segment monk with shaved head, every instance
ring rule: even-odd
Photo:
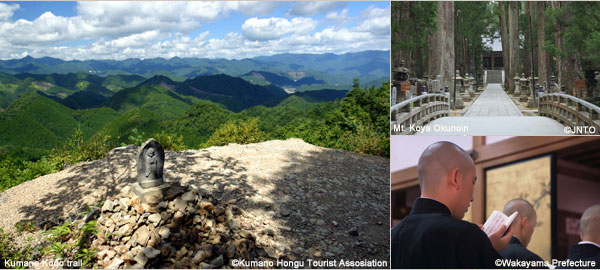
[[[515,219],[512,224],[513,236],[507,248],[499,253],[506,259],[525,261],[536,261],[543,262],[543,259],[536,254],[526,248],[530,242],[537,223],[537,215],[533,206],[526,200],[520,198],[511,200],[505,205],[503,213],[509,216],[518,211],[517,217]]]
[[[468,209],[473,198],[473,188],[476,182],[475,165],[469,154],[455,144],[448,142],[437,142],[426,148],[420,157],[418,163],[418,173],[421,196],[415,202],[409,215],[393,228],[391,234],[391,244],[392,268],[497,268],[495,261],[502,258],[498,252],[506,248],[512,235],[512,228],[505,235],[506,226],[502,226],[499,230],[488,237],[479,226],[469,222],[461,220]]]
[[[587,268],[600,268],[600,205],[595,205],[586,209],[583,214],[580,221],[580,236],[582,241],[572,247],[569,252],[568,259],[574,261],[580,260],[585,261],[594,261],[595,265],[592,267],[584,267]]]

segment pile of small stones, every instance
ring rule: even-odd
[[[153,197],[154,201],[142,202],[127,186],[117,197],[105,201],[97,221],[97,237],[90,246],[97,249],[98,264],[106,268],[219,268],[229,266],[230,259],[261,260],[273,260],[282,256],[271,248],[260,245],[261,241],[256,240],[272,237],[266,232],[256,232],[247,229],[238,217],[244,214],[244,210],[225,202],[220,202],[216,199],[188,187],[171,186],[164,197]]]

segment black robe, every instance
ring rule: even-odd
[[[539,261],[543,262],[544,260],[540,257],[523,246],[517,238],[513,236],[510,241],[508,247],[500,252],[501,256],[507,259],[523,261]],[[537,266],[533,268],[538,268]],[[522,267],[525,268],[527,267]]]
[[[595,261],[596,263],[593,268],[600,268],[600,248],[592,244],[578,244],[572,246],[570,250],[568,255],[568,259],[572,261],[576,261],[580,260],[585,261]],[[591,268],[589,267],[580,267],[583,268]]]
[[[391,230],[391,268],[497,268],[495,261],[502,258],[498,252],[494,249],[486,234],[476,224],[453,218],[449,209],[443,204],[434,200],[422,198],[418,198],[415,202],[410,214]]]

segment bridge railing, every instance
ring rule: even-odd
[[[435,119],[449,115],[450,109],[449,97],[442,94],[424,94],[404,101],[391,107],[391,133],[406,135],[414,133],[410,128],[412,125],[417,126],[422,126]]]
[[[600,134],[600,107],[586,101],[573,96],[559,93],[553,93],[544,95],[540,98],[539,115],[549,117],[558,121],[565,125],[573,128],[578,127],[587,127],[593,132],[584,132],[584,134]],[[575,130],[581,130],[576,128]]]

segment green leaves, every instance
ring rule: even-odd
[[[44,175],[56,172],[59,169],[45,157],[35,162],[26,160],[16,157],[5,157],[4,159],[0,159],[0,192],[24,182],[38,177]]]
[[[565,56],[571,53],[575,53],[580,60],[583,69],[596,69],[600,64],[600,3],[591,1],[592,2],[565,2],[562,6],[548,7],[545,14],[547,20],[545,28],[546,32],[551,38],[547,39],[544,48],[548,50],[551,55],[558,55]],[[555,43],[554,36],[555,32],[554,25],[559,24],[564,31],[556,33],[564,38],[560,47]]]
[[[26,261],[30,260],[32,255],[32,251],[30,245],[28,244],[22,249],[17,248],[14,244],[14,236],[8,233],[5,233],[2,227],[0,227],[0,256],[2,259],[0,262],[0,267],[3,266],[9,269],[10,265],[5,265],[6,261]],[[24,267],[15,267],[18,268],[26,268]]]
[[[221,146],[226,145],[230,143],[245,144],[261,142],[267,139],[267,135],[258,128],[258,119],[254,118],[250,118],[246,120],[231,120],[220,127],[211,135],[207,142],[208,145]]]

